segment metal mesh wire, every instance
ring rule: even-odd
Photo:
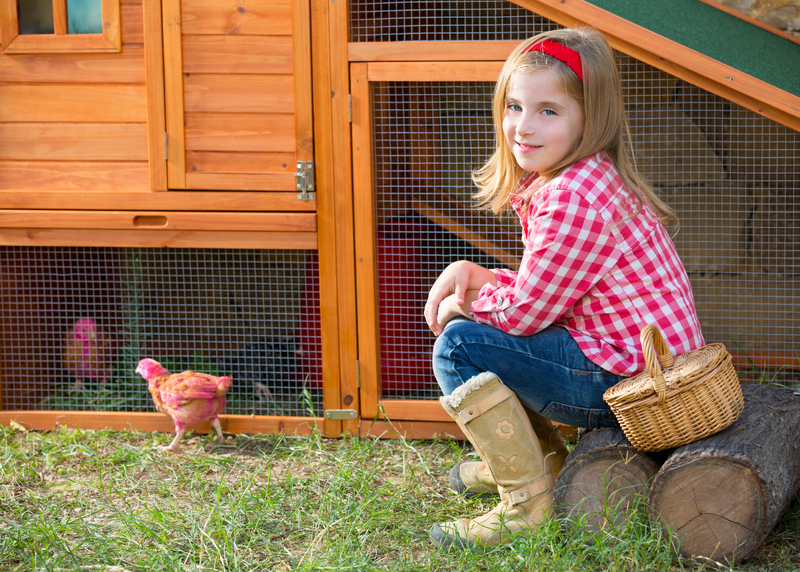
[[[152,357],[173,372],[189,369],[219,375],[233,375],[233,386],[227,395],[226,413],[301,416],[321,411],[321,377],[319,291],[316,253],[303,251],[52,247],[1,247],[0,252],[2,315],[2,408],[7,409],[127,411],[154,411],[145,380],[134,372],[140,358]]]
[[[795,198],[800,188],[800,134],[627,56],[617,54],[639,169],[681,217],[682,229],[674,240],[691,279],[706,342],[723,342],[735,354],[740,375],[749,381],[764,379],[794,387],[800,382],[797,341],[800,330],[800,252],[800,202]],[[379,282],[381,332],[382,396],[432,400],[440,394],[427,361],[423,364],[417,356],[429,356],[434,340],[423,324],[422,311],[427,291],[440,271],[453,260],[468,259],[490,267],[509,266],[513,268],[521,253],[517,218],[477,217],[472,211],[470,171],[482,164],[495,149],[491,113],[492,82],[387,82],[373,84],[375,180],[378,230]],[[405,356],[409,357],[403,375],[388,367]],[[391,338],[387,332],[403,332]]]
[[[350,0],[350,42],[426,41],[476,41],[521,40],[537,33],[558,27],[556,24],[505,0],[452,0],[401,2],[394,1]]]

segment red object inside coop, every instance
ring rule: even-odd
[[[380,225],[378,232],[378,283],[381,379],[382,393],[389,393],[420,390],[436,384],[431,365],[432,338],[427,334],[422,312],[426,295],[420,272],[420,240],[428,228],[423,223],[389,222]],[[300,361],[301,381],[311,388],[321,386],[321,356],[320,345],[318,257],[315,251],[308,261],[306,273],[306,286],[300,312],[300,324],[297,336],[302,346]]]

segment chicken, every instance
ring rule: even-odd
[[[201,421],[210,422],[220,440],[223,440],[218,414],[224,410],[226,402],[225,395],[232,383],[232,376],[221,377],[190,371],[171,374],[157,361],[147,358],[140,361],[135,371],[149,382],[148,388],[153,398],[157,410],[166,414],[172,419],[175,425],[176,435],[169,446],[158,448],[163,451],[172,451],[178,448],[178,444],[184,433],[187,425]]]
[[[75,384],[70,388],[68,393],[81,392],[87,389],[83,381],[99,381],[101,386],[111,378],[113,369],[112,364],[112,339],[90,318],[78,318],[67,334],[63,358],[65,366],[75,380]]]

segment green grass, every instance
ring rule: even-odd
[[[520,535],[512,545],[482,553],[447,554],[434,548],[427,539],[432,523],[485,512],[494,505],[490,500],[468,500],[450,493],[447,477],[450,466],[472,452],[460,442],[356,439],[325,439],[316,434],[307,437],[229,436],[221,444],[207,436],[187,435],[178,453],[160,453],[156,447],[168,443],[170,437],[162,434],[64,429],[48,432],[24,432],[0,427],[0,571],[98,570],[107,572],[176,570],[365,571],[581,571],[698,570],[710,568],[681,560],[657,531],[651,530],[641,509],[620,528],[592,536],[578,527],[569,530],[553,519],[537,534]],[[793,508],[749,562],[723,570],[800,570],[800,514]]]

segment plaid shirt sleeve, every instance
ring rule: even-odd
[[[478,299],[470,307],[475,322],[489,324],[511,334],[521,336],[533,335],[557,321],[606,274],[614,267],[620,256],[615,239],[600,213],[580,194],[558,187],[540,190],[546,194],[531,201],[523,234],[525,249],[519,272],[515,274],[508,271],[496,272],[498,286],[486,285],[481,289]]]

